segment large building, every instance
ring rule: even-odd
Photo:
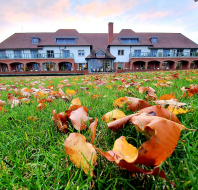
[[[120,68],[127,71],[137,71],[143,69],[149,69],[153,70],[162,69],[176,69],[176,67],[184,69],[194,68],[198,68],[198,45],[180,33],[137,33],[130,29],[123,29],[118,33],[113,33],[113,23],[108,23],[108,33],[80,33],[74,29],[60,29],[54,33],[15,33],[0,44],[0,72],[30,71],[34,72],[43,71],[55,71],[76,72],[88,67],[89,73],[98,72],[105,72],[114,71]]]

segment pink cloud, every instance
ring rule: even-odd
[[[133,20],[137,19],[141,19],[142,21],[154,19],[158,18],[162,18],[170,14],[170,12],[168,11],[160,11],[154,12],[153,9],[148,10],[150,11],[140,14],[136,14],[133,18]]]
[[[34,8],[30,9],[26,6],[30,6],[28,4],[26,5],[22,5],[25,8],[21,9],[21,5],[22,4],[16,4],[12,6],[8,5],[4,6],[4,11],[1,12],[2,15],[4,15],[0,18],[9,23],[32,22],[32,20],[37,19],[44,21],[51,19],[59,19],[66,16],[68,13],[70,9],[71,5],[69,1],[70,0],[59,0],[50,6],[49,6],[45,9],[46,8],[42,5],[48,2],[45,0],[37,0]]]
[[[79,14],[83,14],[86,16],[93,15],[91,16],[98,17],[102,17],[117,16],[122,14],[126,12],[125,11],[131,10],[136,4],[137,6],[137,0],[130,0],[126,1],[118,0],[107,0],[107,1],[103,3],[97,2],[92,2],[88,4],[82,5],[77,5],[75,9]]]

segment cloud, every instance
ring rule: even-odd
[[[69,13],[71,5],[69,1],[70,0],[59,0],[55,2],[54,1],[46,0],[38,0],[33,2],[27,1],[29,2],[22,2],[18,0],[12,0],[12,3],[3,5],[3,10],[5,10],[6,11],[1,11],[1,22],[5,22],[10,24],[13,23],[30,22],[34,20],[37,20],[45,22],[45,20],[54,19],[56,19],[64,17]],[[12,6],[9,5],[12,4]]]
[[[130,0],[126,1],[120,0],[107,0],[107,1],[103,3],[96,1],[92,2],[88,4],[82,5],[77,5],[75,9],[75,12],[76,10],[78,14],[82,14],[86,16],[102,17],[106,17],[122,15],[123,14],[127,11],[131,10],[136,4],[137,6],[137,0]]]
[[[150,20],[162,18],[168,15],[170,15],[170,12],[168,11],[158,11],[154,12],[152,7],[151,9],[148,9],[150,10],[144,13],[140,14],[138,14],[134,15],[133,19],[131,20],[139,20],[144,21],[149,20],[150,22]]]

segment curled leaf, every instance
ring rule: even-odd
[[[57,114],[55,110],[52,110],[52,114],[53,114],[52,120],[53,120],[55,125],[58,127],[60,132],[64,132],[64,133],[68,132],[68,128],[66,122],[67,124],[67,121],[66,116],[64,112],[62,112],[58,114]]]
[[[89,133],[91,136],[91,143],[92,145],[95,138],[96,133],[96,129],[98,120],[99,119],[95,118],[95,121],[91,123],[90,127],[89,125],[89,131],[90,129]]]
[[[158,167],[154,168],[154,170],[152,171],[142,169],[135,165],[135,161],[136,161],[139,155],[138,154],[137,148],[128,143],[123,136],[121,137],[115,141],[114,146],[112,151],[111,151],[104,152],[98,148],[96,148],[97,151],[108,160],[112,162],[115,162],[115,164],[131,172],[139,173],[143,173],[149,175],[153,175],[162,177],[166,179],[166,178],[165,174],[163,170],[160,171]]]

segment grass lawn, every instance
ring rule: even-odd
[[[130,96],[129,91],[133,93],[134,96],[145,100],[145,93],[141,94],[136,90],[137,86],[130,86],[124,89],[120,87],[126,79],[127,82],[140,82],[142,86],[155,88],[158,99],[161,95],[173,93],[179,101],[187,104],[186,108],[194,110],[184,114],[177,115],[178,118],[185,127],[198,130],[198,97],[195,93],[192,97],[182,97],[183,93],[180,87],[188,87],[192,84],[198,84],[198,70],[192,71],[179,71],[179,78],[170,78],[164,81],[172,82],[169,87],[155,86],[158,81],[165,77],[171,76],[170,72],[127,73],[114,75],[98,75],[63,77],[16,77],[0,78],[0,88],[7,88],[0,91],[1,96],[0,100],[7,102],[3,107],[5,110],[0,112],[0,189],[96,189],[142,189],[146,190],[155,189],[198,189],[198,132],[183,130],[175,150],[172,155],[163,162],[160,166],[165,172],[168,180],[151,175],[132,173],[108,161],[97,152],[97,165],[94,170],[96,178],[90,176],[85,174],[82,169],[78,169],[70,160],[64,149],[64,142],[70,133],[77,132],[69,121],[69,133],[62,133],[56,128],[52,119],[52,110],[56,110],[56,113],[62,112],[68,110],[72,99],[79,98],[82,105],[88,108],[88,115],[93,118],[98,118],[96,137],[93,144],[97,147],[104,151],[112,150],[115,140],[124,135],[127,141],[138,149],[146,139],[144,135],[138,132],[133,125],[128,124],[116,133],[108,129],[106,123],[101,119],[104,114],[116,108],[113,105],[114,100],[120,97]],[[46,107],[40,111],[37,107],[39,103],[32,93],[30,96],[31,102],[17,106],[11,107],[7,100],[8,93],[13,94],[16,98],[21,97],[20,93],[15,94],[13,88],[21,89],[25,87],[30,89],[30,85],[37,89],[40,85],[46,87],[53,85],[54,91],[58,91],[61,84],[61,89],[65,92],[68,90],[75,90],[77,93],[67,102],[60,98],[53,99],[54,103],[45,103]],[[127,115],[134,114],[125,106],[119,109]],[[90,133],[87,129],[79,132],[88,138]],[[35,116],[40,119],[34,121],[26,119],[30,116]],[[102,85],[97,85],[94,80],[106,82]],[[98,94],[100,96],[95,99],[90,96]],[[80,87],[88,87],[88,90],[81,90]],[[173,187],[170,182],[175,183],[176,187]],[[154,167],[143,167],[152,170]],[[155,105],[150,99],[149,103]],[[151,79],[146,82],[143,79]]]

